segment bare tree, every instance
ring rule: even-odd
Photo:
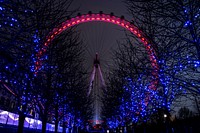
[[[154,1],[135,1],[129,0],[131,1],[126,1],[130,13],[134,18],[133,22],[143,31],[144,31],[151,42],[154,45],[157,52],[157,59],[160,63],[161,69],[163,69],[164,73],[168,75],[171,79],[175,79],[173,83],[188,87],[183,88],[196,93],[199,93],[199,86],[198,84],[199,80],[198,76],[199,76],[199,30],[199,1],[194,0],[184,1],[158,1],[160,2]]]
[[[35,77],[33,76],[35,55],[38,51],[38,50],[45,40],[48,33],[50,31],[55,27],[53,26],[59,25],[63,21],[69,16],[75,12],[73,11],[68,11],[68,9],[72,1],[72,0],[65,1],[57,0],[56,1],[50,0],[43,1],[43,0],[32,1],[28,1],[24,0],[18,1],[9,0],[7,1],[1,1],[0,11],[1,13],[0,36],[1,44],[0,42],[1,50],[6,51],[7,54],[12,55],[14,62],[13,67],[17,73],[12,74],[10,77],[13,81],[15,78],[23,82],[19,84],[19,89],[13,85],[14,90],[19,91],[18,93],[19,99],[22,98],[23,104],[20,117],[20,119],[22,115],[24,118],[19,120],[19,125],[18,132],[23,132],[23,124],[25,116],[24,114],[27,109],[28,101],[33,101],[32,97],[38,96],[36,95],[33,96],[31,91],[32,91],[35,84],[33,83]],[[22,104],[20,99],[20,103],[18,104]],[[9,77],[8,73],[6,76]]]
[[[130,0],[125,2],[127,5],[129,12],[133,17],[134,20],[132,21],[140,30],[144,32],[156,52],[156,56],[159,67],[159,82],[157,85],[157,91],[150,93],[150,101],[145,109],[143,109],[147,111],[141,114],[147,114],[155,111],[160,108],[164,109],[167,114],[170,110],[170,106],[174,100],[176,98],[185,90],[191,91],[195,93],[199,94],[199,77],[199,66],[198,47],[199,43],[196,43],[194,39],[198,40],[199,25],[198,21],[199,21],[198,15],[199,13],[198,9],[199,3],[198,1],[188,1],[184,2],[180,1],[148,1],[144,0],[136,1]],[[140,93],[139,90],[137,95],[134,95],[136,99],[141,101],[146,97],[139,97],[143,94],[149,94],[145,92],[145,88],[148,87],[148,83],[151,82],[151,75],[152,69],[150,63],[148,59],[148,54],[144,52],[141,56],[139,51],[145,51],[143,46],[137,49],[138,51],[135,50],[130,47],[124,47],[127,45],[123,45],[124,49],[117,54],[117,58],[118,72],[115,71],[116,81],[120,76],[122,80],[123,79],[121,83],[126,86],[125,88],[130,92],[134,92],[137,87],[142,89]],[[132,106],[131,104],[127,105],[127,102],[132,100],[137,101],[129,94],[124,97],[122,104],[124,104],[123,108],[124,112],[122,113],[130,112],[129,108]],[[128,44],[137,44],[138,47],[142,45],[137,41],[137,37],[133,36],[128,36]],[[189,21],[194,17],[192,24],[186,23],[189,19]],[[192,16],[185,18],[185,12],[187,12],[186,16],[190,14]],[[144,72],[143,77],[139,78],[142,72]],[[139,82],[142,78],[143,81],[143,85]],[[137,105],[141,106],[138,101]],[[129,83],[124,79],[128,79]],[[187,7],[187,10],[182,10]],[[194,31],[190,31],[194,29]],[[135,117],[134,115],[131,117]]]

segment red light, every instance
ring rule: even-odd
[[[46,49],[43,49],[43,52],[46,52]]]
[[[53,40],[57,34],[59,34],[65,29],[73,25],[80,24],[78,23],[86,21],[85,22],[98,20],[107,22],[111,22],[128,30],[132,33],[136,35],[141,41],[145,47],[149,55],[151,63],[153,69],[155,69],[159,70],[157,62],[154,57],[153,59],[152,56],[153,55],[155,55],[155,52],[153,48],[150,47],[152,46],[148,46],[148,40],[143,36],[143,32],[137,29],[138,28],[133,25],[129,23],[131,22],[126,21],[114,16],[109,16],[105,14],[86,14],[88,15],[84,15],[74,18],[73,18],[70,20],[68,20],[60,25],[61,26],[53,29],[53,30],[47,38],[46,38],[47,40],[44,44],[44,46],[46,46],[50,45],[52,39]],[[38,60],[42,57],[42,53],[43,54],[47,51],[47,47],[43,47],[38,53],[37,56]],[[154,89],[156,89],[156,85],[158,83],[154,82],[150,82],[155,86],[155,88],[151,87]],[[39,65],[43,62],[38,62],[37,60],[36,65]],[[153,74],[154,78],[158,75],[158,73]],[[41,66],[39,66],[35,69],[40,69]]]

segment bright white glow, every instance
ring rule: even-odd
[[[164,118],[168,117],[166,116],[168,115],[164,114]]]
[[[19,116],[16,114],[10,113],[8,114],[11,119],[15,121],[18,121],[19,117],[18,119]]]
[[[36,121],[33,120],[35,119],[29,118],[26,117],[25,119],[28,123],[32,124]]]
[[[12,113],[7,111],[1,110],[0,111],[0,123],[5,124],[18,126],[18,122],[19,116],[20,115]],[[25,127],[36,129],[40,129],[41,131],[42,127],[42,122],[39,120],[34,119],[26,117],[24,123],[24,127]],[[52,124],[47,123],[47,128],[45,129],[49,131],[53,131],[55,130],[55,126],[56,125]],[[58,126],[58,132],[62,132],[62,127]]]

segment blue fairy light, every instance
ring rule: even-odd
[[[199,14],[198,14],[194,16],[196,17],[195,18],[199,17]]]

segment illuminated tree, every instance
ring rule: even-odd
[[[180,1],[162,1],[158,2],[154,1],[135,1],[129,0],[127,2],[127,6],[131,15],[136,19],[132,21],[141,28],[152,42],[157,50],[157,54],[158,60],[160,60],[161,71],[162,82],[169,82],[173,79],[174,84],[181,86],[185,89],[191,91],[195,93],[199,93],[199,81],[197,77],[199,76],[199,45],[200,47],[199,40],[199,23],[200,19],[199,15],[200,11],[199,12],[200,5],[198,0]]]
[[[38,73],[38,77],[40,77],[38,81],[38,85],[41,98],[42,98],[42,102],[45,108],[43,110],[41,107],[41,114],[44,123],[47,122],[47,118],[51,117],[53,119],[49,122],[55,121],[56,130],[57,130],[58,122],[62,120],[64,124],[66,121],[69,127],[74,126],[78,127],[83,125],[83,120],[84,122],[88,119],[87,108],[89,107],[87,94],[86,89],[87,89],[86,78],[86,74],[82,66],[83,59],[82,56],[83,53],[80,40],[77,35],[71,31],[67,31],[60,35],[53,41],[46,54],[48,55],[48,59],[43,62],[43,69]],[[66,115],[71,120],[63,120]]]
[[[188,24],[185,25],[185,21],[181,22],[176,22],[179,20],[176,16],[180,15],[178,10],[180,10],[180,2],[170,2],[140,1],[131,1],[126,1],[129,10],[134,19],[133,23],[141,29],[147,36],[156,50],[157,59],[159,63],[159,82],[157,86],[157,90],[154,92],[148,89],[149,84],[151,81],[151,69],[149,62],[145,56],[148,55],[144,52],[141,52],[144,48],[140,46],[135,36],[128,36],[127,44],[122,47],[120,52],[116,54],[118,70],[119,75],[115,72],[116,79],[121,77],[124,91],[124,98],[122,95],[122,103],[121,107],[122,111],[122,116],[132,118],[130,121],[138,121],[134,118],[141,118],[144,120],[145,116],[149,116],[158,109],[162,109],[168,114],[170,110],[170,107],[175,98],[181,94],[183,90],[187,90],[199,93],[198,77],[199,73],[199,65],[198,52],[195,52],[195,48],[198,49],[198,44],[194,45],[187,38],[186,40],[181,36],[189,37],[191,32],[188,32],[187,26]],[[199,12],[195,2],[198,2],[196,1],[183,3],[187,6],[195,5],[190,11],[195,9],[196,19],[195,25],[199,21],[198,16]],[[145,106],[145,102],[146,94],[149,94],[149,99],[148,106]],[[139,115],[135,114],[131,114],[131,112],[138,112]],[[199,32],[197,26],[195,26],[196,32]],[[135,46],[135,50],[130,47]],[[183,9],[183,12],[180,11],[180,13],[186,12]],[[129,47],[128,44],[133,44]],[[140,48],[136,49],[136,46]],[[132,108],[135,111],[131,111]],[[142,53],[142,55],[137,54]]]
[[[1,17],[0,38],[1,42],[0,45],[2,53],[6,56],[5,57],[10,59],[5,62],[5,58],[1,60],[3,64],[2,63],[1,76],[1,81],[4,83],[8,84],[8,86],[14,93],[13,95],[17,97],[17,102],[18,106],[19,116],[18,132],[22,132],[25,116],[29,115],[28,106],[32,98],[31,91],[33,87],[32,84],[33,73],[30,72],[30,66],[31,46],[32,37],[31,34],[27,34],[28,32],[27,30],[22,23],[23,21],[21,17],[21,16],[25,16],[30,14],[30,12],[25,12],[26,8],[23,8],[17,9],[15,3],[10,3],[10,1],[2,2],[1,0],[0,5]],[[19,14],[20,11],[18,10],[24,10],[20,13]]]
[[[115,66],[110,75],[110,83],[108,86],[108,92],[105,93],[105,100],[107,104],[104,108],[111,106],[110,112],[113,111],[107,118],[112,118],[107,122],[109,123],[114,123],[110,125],[113,127],[116,127],[120,125],[126,125],[132,122],[137,122],[149,114],[148,113],[146,103],[149,102],[147,99],[152,93],[148,86],[150,86],[152,78],[151,71],[152,73],[151,64],[148,58],[148,54],[147,54],[145,49],[139,40],[133,41],[128,39],[123,42],[119,42],[119,49],[115,53],[115,59],[114,57]],[[108,115],[108,111],[104,113]],[[114,122],[108,122],[110,121],[115,121]],[[149,99],[152,100],[154,99]]]
[[[138,121],[138,118],[145,120],[145,115],[148,118],[154,112],[161,109],[167,114],[169,114],[171,103],[184,91],[190,91],[199,94],[199,60],[198,50],[199,46],[199,25],[199,5],[198,1],[185,1],[187,2],[175,1],[171,2],[165,1],[158,2],[154,1],[134,1],[130,0],[126,2],[129,10],[134,19],[132,22],[143,31],[152,44],[156,52],[157,59],[159,63],[159,81],[157,85],[157,90],[153,92],[147,88],[150,84],[151,80],[151,69],[147,56],[142,47],[136,50],[130,48],[136,45],[135,49],[140,46],[135,36],[128,36],[128,40],[120,52],[116,54],[117,62],[116,64],[118,72],[114,74],[116,77],[115,81],[119,81],[120,78],[124,86],[118,90],[124,89],[122,97],[121,107],[122,119],[126,117],[133,119],[129,121]],[[150,99],[146,107],[145,105],[145,98]],[[133,114],[130,112],[138,112],[139,115]],[[125,46],[129,44],[133,44],[130,46]],[[192,19],[193,23],[189,23]],[[147,93],[150,97],[146,97]]]
[[[0,25],[0,43],[1,51],[12,57],[13,62],[7,62],[7,64],[2,64],[4,69],[2,69],[1,78],[0,80],[3,82],[7,82],[16,93],[20,102],[19,103],[19,114],[20,116],[18,132],[22,132],[23,128],[23,123],[26,113],[28,102],[36,101],[41,102],[42,98],[38,96],[39,92],[35,92],[35,86],[38,86],[35,83],[34,69],[35,61],[35,53],[37,53],[41,45],[44,39],[45,40],[48,33],[53,27],[63,21],[67,16],[71,15],[75,11],[68,11],[68,7],[69,7],[72,1],[56,1],[50,0],[44,1],[40,0],[34,1],[15,1],[9,0],[7,1],[0,1],[0,10],[1,14]]]
[[[103,117],[102,117],[104,121],[110,128],[114,128],[118,126],[119,124],[118,120],[120,115],[120,110],[119,108],[121,104],[121,100],[123,92],[123,89],[120,89],[123,87],[121,82],[116,80],[113,76],[110,75],[109,78],[109,84],[107,84],[107,91],[103,93],[102,99],[103,103],[102,114]]]

